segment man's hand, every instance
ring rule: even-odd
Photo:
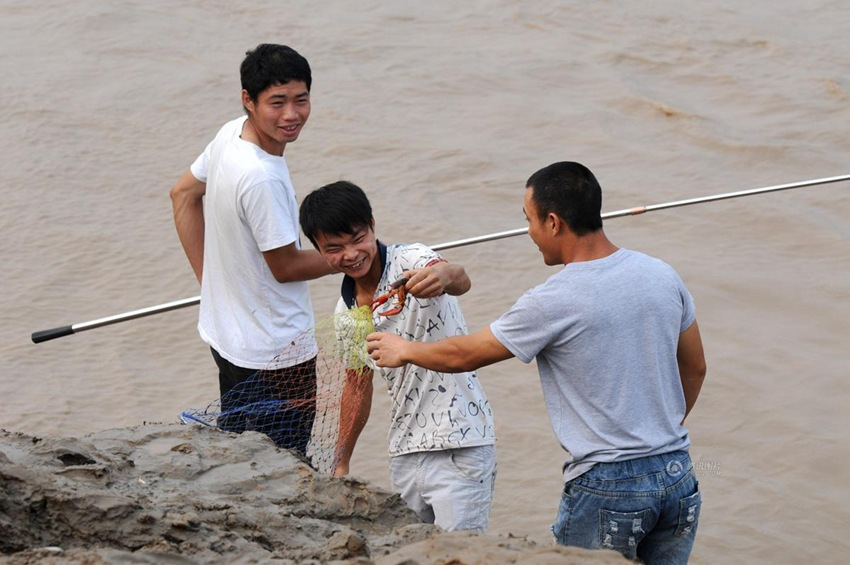
[[[426,268],[412,270],[404,272],[402,276],[409,280],[405,285],[406,292],[417,298],[424,299],[434,298],[445,293],[447,284],[450,282],[446,273],[431,267],[424,267]]]
[[[439,260],[432,265],[419,269],[410,270],[403,273],[403,277],[408,279],[405,288],[408,294],[421,299],[428,299],[437,297],[445,293],[456,297],[465,293],[471,288],[471,283],[462,266],[451,263],[444,260]]]
[[[371,333],[366,337],[367,345],[367,351],[378,367],[393,368],[400,367],[406,364],[402,353],[409,344],[406,340],[396,335],[387,333]]]

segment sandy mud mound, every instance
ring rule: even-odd
[[[18,565],[74,563],[85,564],[343,563],[389,565],[507,563],[546,563],[622,562],[620,556],[554,547],[543,548],[521,539],[458,533],[440,534],[434,526],[422,524],[399,497],[355,479],[337,479],[316,473],[294,454],[277,448],[266,436],[250,432],[238,436],[203,427],[159,424],[103,431],[80,439],[32,436],[0,431],[0,562]]]
[[[220,557],[267,559],[273,558],[335,560],[386,553],[401,543],[423,538],[434,531],[432,526],[423,525],[398,497],[351,479],[341,480],[317,474],[291,453],[277,449],[266,437],[252,432],[236,436],[210,429],[173,424],[109,430],[80,439],[36,437],[5,432],[0,437],[0,553],[7,555],[33,550],[42,558],[74,550],[99,548],[138,552],[214,558],[220,562]]]

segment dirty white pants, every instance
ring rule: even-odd
[[[496,470],[495,449],[494,444],[430,452],[418,452],[392,457],[390,464],[390,475],[394,491],[400,494],[410,508],[417,512],[423,521],[435,524],[446,531],[463,530],[485,533],[488,527]]]

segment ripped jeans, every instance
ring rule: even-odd
[[[551,528],[558,544],[593,549],[613,549],[631,560],[636,558],[649,565],[687,563],[695,539],[701,504],[701,497],[691,459],[687,452],[678,451],[665,454],[612,463],[599,463],[584,474],[565,484],[556,521]]]

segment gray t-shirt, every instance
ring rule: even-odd
[[[679,335],[694,322],[694,301],[676,272],[666,263],[641,253],[622,249],[600,260],[566,264],[564,269],[521,297],[509,311],[490,325],[492,333],[512,354],[527,364],[536,357],[544,396],[554,432],[568,456],[564,465],[564,481],[569,481],[590,469],[595,463],[620,461],[685,449],[690,445],[687,429],[680,425],[686,409],[676,356]]]

